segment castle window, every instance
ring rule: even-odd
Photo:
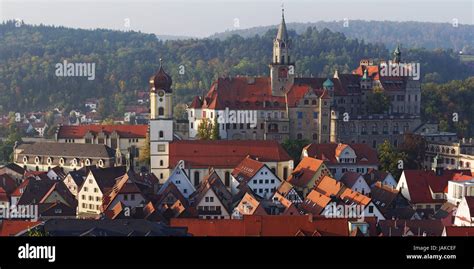
[[[164,108],[163,107],[159,107],[158,110],[158,114],[159,116],[163,116],[164,114]]]

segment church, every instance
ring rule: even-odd
[[[243,76],[218,78],[204,96],[196,96],[188,107],[189,139],[198,139],[197,134],[199,124],[206,118],[212,123],[221,111],[229,110],[242,111],[257,111],[257,124],[239,123],[219,124],[220,139],[229,140],[270,140],[301,139],[318,143],[365,143],[374,148],[387,139],[396,146],[403,140],[403,133],[414,131],[421,125],[420,114],[421,92],[420,82],[408,76],[385,76],[380,71],[385,61],[376,62],[371,59],[362,59],[359,66],[350,74],[341,74],[336,70],[331,77],[297,77],[296,72],[295,60],[292,56],[292,42],[289,38],[285,21],[283,10],[278,31],[273,43],[273,53],[269,66],[269,77],[261,77]],[[389,109],[379,114],[370,114],[367,101],[374,88],[382,89],[390,101]],[[398,46],[393,53],[392,63],[401,63],[401,52]]]

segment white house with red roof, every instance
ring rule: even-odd
[[[280,185],[281,181],[275,174],[267,165],[263,163],[253,159],[248,156],[231,172],[232,177],[231,190],[232,194],[238,193],[241,186],[245,185],[249,187],[255,194],[263,198],[270,198],[274,194],[276,190]]]
[[[196,191],[195,187],[191,182],[191,181],[186,173],[184,161],[180,161],[164,184],[163,184],[158,192],[158,195],[163,194],[161,193],[167,189],[169,184],[174,184],[181,193],[186,199],[188,199],[190,195]]]
[[[376,151],[365,144],[356,144],[330,143],[320,144],[312,143],[302,149],[302,157],[310,157],[322,160],[327,167],[331,172],[335,179],[339,180],[345,172],[350,171],[365,174],[371,169],[378,169],[378,159]]]
[[[429,209],[438,210],[446,201],[446,190],[448,186],[448,182],[464,175],[470,176],[471,172],[468,170],[449,170],[437,169],[436,171],[428,170],[405,170],[403,171],[396,188],[400,191],[400,193],[418,209]]]
[[[464,196],[466,197],[463,197],[456,211],[456,213],[454,223],[455,226],[474,226],[474,197],[470,197]]]
[[[348,171],[343,174],[343,175],[340,180],[345,186],[355,191],[363,194],[366,195],[370,194],[371,190],[370,186],[367,184],[363,176],[356,172]]]

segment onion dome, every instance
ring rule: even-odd
[[[160,67],[158,71],[155,75],[150,78],[150,87],[153,92],[153,88],[156,91],[160,90],[164,90],[165,92],[170,93],[172,92],[171,88],[172,82],[172,78],[164,71],[160,58]]]

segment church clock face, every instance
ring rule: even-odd
[[[165,96],[164,95],[164,91],[163,90],[159,90],[158,92],[158,96],[161,97]]]
[[[288,68],[284,67],[280,67],[278,70],[278,77],[281,78],[287,78],[288,74]]]

